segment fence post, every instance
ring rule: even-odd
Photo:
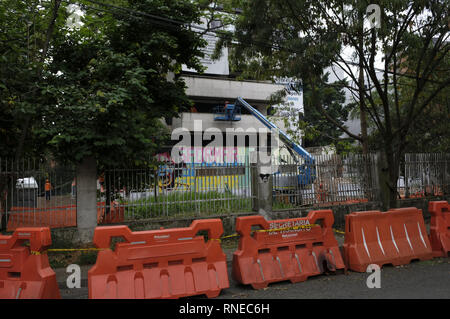
[[[97,179],[96,160],[92,157],[87,157],[78,165],[76,174],[77,188],[77,218],[78,240],[83,243],[87,243],[92,242],[94,231],[97,224]]]
[[[252,203],[251,203],[253,212],[254,211],[258,211],[259,209],[259,204],[258,197],[259,199],[258,177],[257,152],[255,151],[250,153],[250,159],[249,163],[250,173],[250,179],[251,195]]]
[[[267,219],[270,219],[270,213],[272,212],[273,196],[273,178],[272,173],[271,160],[268,161],[268,163],[263,163],[260,156],[259,152],[253,152],[252,154],[252,192],[254,196],[253,201],[252,209],[256,211]],[[270,155],[268,158],[270,159]]]

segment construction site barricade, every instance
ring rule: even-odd
[[[223,232],[222,220],[218,219],[193,220],[191,227],[132,232],[127,226],[114,226],[96,227],[94,234],[94,244],[101,249],[98,254],[96,264],[88,271],[88,279],[89,299],[153,299],[160,298],[169,299],[204,294],[209,298],[218,296],[222,289],[229,288],[229,283],[226,262],[226,256],[221,248],[219,239]],[[114,250],[110,249],[113,237],[120,237],[126,241],[117,243]],[[197,234],[201,231],[207,231],[207,242],[202,235]]]
[[[0,235],[0,299],[60,299],[60,294],[55,273],[49,265],[48,257],[45,251],[51,244],[51,238],[50,229],[46,227],[26,227],[18,228],[11,236]]]
[[[448,256],[450,251],[450,206],[448,202],[444,201],[434,201],[429,203],[428,209],[430,213],[431,217],[430,226],[430,233],[429,237],[433,252],[433,256],[436,257]]]
[[[428,260],[432,258],[432,251],[430,242],[429,242],[421,210],[413,207],[407,208],[392,209],[386,212],[375,211],[355,212],[345,216],[345,227],[344,260],[348,268],[354,271],[361,272],[366,272],[368,265],[375,264],[381,268],[383,265],[390,264],[396,266],[408,264],[413,260]]]
[[[232,276],[238,283],[249,284],[255,289],[266,288],[270,283],[289,280],[293,283],[305,281],[308,277],[321,274],[327,271],[345,270],[345,266],[336,240],[334,236],[332,227],[334,222],[333,212],[329,210],[309,211],[308,217],[268,221],[259,215],[254,216],[238,217],[236,221],[236,230],[240,235],[238,250],[233,253]],[[251,232],[253,226],[259,226],[263,230]]]

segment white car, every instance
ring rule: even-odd
[[[37,189],[38,187],[38,185],[34,177],[25,177],[27,178],[17,179],[16,184],[16,188],[19,189]]]

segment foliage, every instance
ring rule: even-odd
[[[45,66],[45,54],[48,50],[49,43],[48,34],[51,30],[51,21],[52,9],[50,1],[25,1],[5,0],[0,3],[0,154],[4,157],[19,157],[23,151],[33,154],[42,149],[42,143],[36,139],[32,132],[39,123],[39,111],[37,106],[43,102],[39,93],[42,86],[41,80],[43,76],[43,70]]]
[[[55,38],[55,47],[52,52],[52,62],[49,68],[50,74],[47,87],[42,92],[50,103],[44,106],[44,124],[39,132],[42,138],[47,138],[52,152],[59,155],[62,159],[67,158],[78,161],[87,156],[93,156],[106,164],[114,164],[126,161],[136,162],[148,160],[150,154],[155,152],[168,136],[160,119],[175,117],[180,110],[191,105],[184,92],[185,84],[177,75],[171,81],[169,73],[178,74],[182,64],[199,69],[197,57],[201,55],[199,49],[203,42],[198,36],[183,26],[139,16],[100,12],[87,8],[82,19],[83,25],[76,30],[66,30]],[[197,21],[201,13],[188,1],[130,1],[121,4],[138,12],[169,18],[173,20],[189,22]]]
[[[182,63],[200,71],[199,57],[203,54],[199,50],[205,43],[201,36],[189,29],[189,24],[199,22],[202,11],[190,1],[148,0],[143,1],[127,0],[94,1],[79,0],[76,7],[60,0],[35,0],[19,1],[5,0],[0,5],[0,49],[1,57],[0,80],[1,150],[3,155],[20,157],[33,151],[41,155],[46,151],[61,161],[80,162],[84,157],[94,156],[102,165],[128,161],[138,162],[145,161],[164,143],[168,136],[160,119],[175,117],[178,112],[191,104],[184,92],[185,84],[179,77]],[[74,8],[78,10],[80,23],[73,26]]]
[[[449,0],[409,1],[405,0],[393,1],[312,0],[296,1],[255,0],[251,1],[231,1],[244,12],[235,19],[236,32],[224,34],[221,45],[233,46],[236,65],[254,74],[255,78],[268,75],[283,76],[300,80],[311,88],[312,104],[321,115],[352,138],[361,142],[365,142],[362,136],[352,134],[322,106],[319,90],[324,69],[331,66],[340,70],[349,81],[346,87],[352,92],[356,102],[364,102],[362,108],[374,125],[378,138],[373,140],[373,149],[383,152],[383,170],[386,175],[382,180],[382,188],[389,191],[389,203],[384,205],[395,206],[396,188],[400,161],[409,144],[414,140],[414,134],[421,119],[434,108],[429,107],[450,84],[449,69],[445,60],[450,49],[448,15]],[[380,15],[376,25],[371,25],[367,21],[371,13],[368,5],[377,5]],[[410,81],[411,90],[402,92],[403,83]],[[358,66],[362,70],[364,81],[360,79]]]
[[[179,215],[183,217],[190,216],[195,216],[199,213],[206,215],[216,215],[230,213],[239,210],[240,212],[251,211],[251,199],[239,197],[228,192],[209,191],[205,192],[185,192],[164,194],[153,197],[141,199],[131,202],[133,206],[125,206],[125,214],[126,218],[135,219],[161,218],[167,215],[174,216]]]
[[[269,29],[280,28],[278,37],[283,37],[284,27],[285,21],[274,21],[276,26],[262,25],[269,22],[268,11],[277,10],[278,4],[268,2],[255,4],[248,4],[237,1],[227,1],[224,6],[229,10],[236,7],[245,9],[243,15],[226,16],[228,23],[234,23],[236,27],[236,33],[220,32],[218,45],[215,52],[215,58],[219,56],[222,46],[229,45],[231,71],[240,79],[261,80],[273,80],[279,77],[292,79],[293,83],[298,83],[303,91],[305,109],[304,114],[294,113],[281,103],[288,94],[283,90],[276,93],[271,97],[271,104],[278,104],[283,114],[289,114],[289,116],[283,116],[288,133],[297,141],[298,131],[302,132],[302,143],[305,147],[332,145],[336,146],[342,144],[340,137],[342,133],[336,126],[328,122],[314,106],[316,95],[323,107],[342,125],[346,122],[350,107],[345,104],[345,95],[343,89],[347,84],[344,80],[329,84],[329,74],[320,74],[321,80],[313,92],[317,92],[314,97],[310,83],[301,75],[303,71],[297,68],[301,66],[297,61],[305,55],[300,56],[296,53],[305,50],[309,44],[301,39],[291,39],[294,30],[286,31],[282,48],[278,40],[272,43],[268,37]],[[264,23],[258,16],[268,17]]]
[[[304,117],[300,123],[305,126],[305,147],[316,146],[321,146],[332,145],[337,146],[341,140],[340,137],[343,133],[333,124],[326,120],[316,108],[312,105],[313,101],[312,96],[313,92],[309,86],[305,84],[304,91],[304,102],[305,110]],[[328,74],[324,74],[317,90],[318,97],[324,109],[343,126],[346,120],[347,122],[349,110],[352,105],[344,105],[345,101],[345,94],[343,90],[345,82],[338,82],[328,85]]]

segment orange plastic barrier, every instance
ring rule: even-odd
[[[59,289],[57,284],[55,272],[50,268],[47,254],[39,254],[51,245],[51,237],[49,227],[31,228],[19,228],[10,236],[6,236],[0,235],[0,299],[60,299],[60,294]],[[29,246],[22,246],[29,240]]]
[[[131,232],[127,226],[114,226],[96,227],[93,243],[99,248],[106,249],[99,252],[96,263],[88,272],[89,299],[136,299],[175,298],[203,294],[210,298],[218,296],[221,290],[229,287],[228,275],[226,264],[226,256],[221,248],[219,239],[223,232],[223,227],[220,219],[194,220],[190,227],[147,231]],[[110,249],[112,237],[122,237],[126,242],[117,243],[114,251]],[[204,236],[197,236],[198,231],[207,231],[209,241],[205,242]]]
[[[434,257],[448,256],[450,249],[450,206],[448,202],[444,201],[435,201],[433,202],[429,202],[429,207],[428,209],[431,215],[430,232],[429,238],[431,243],[432,248]]]
[[[338,245],[333,233],[332,226],[334,222],[333,212],[329,210],[322,210],[318,211],[312,211],[304,218],[298,218],[267,221],[261,215],[254,216],[238,217],[236,223],[236,231],[241,235],[239,243],[238,250],[234,252],[232,274],[235,280],[244,284],[250,284],[255,289],[265,288],[270,283],[287,280],[294,283],[304,281],[309,277],[323,273],[327,270],[345,269]],[[322,224],[309,228],[305,228],[275,231],[278,229],[291,228],[305,225]],[[252,233],[252,226],[260,226],[263,230]]]
[[[432,259],[432,254],[431,245],[428,239],[421,210],[414,208],[401,208],[399,209],[392,209],[387,212],[374,211],[358,212],[352,213],[345,216],[345,228],[344,259],[347,267],[352,270],[359,272],[366,272],[368,264],[376,264],[381,267],[386,264],[391,264],[395,266],[407,264],[415,259],[424,260]]]

